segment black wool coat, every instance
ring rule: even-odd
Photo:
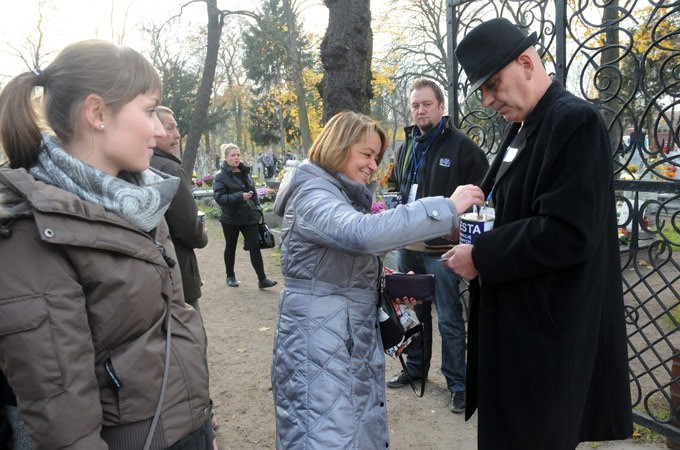
[[[471,255],[481,277],[471,285],[472,299],[469,338],[466,419],[478,408],[479,449],[571,450],[581,441],[624,439],[632,434],[631,405],[628,375],[627,346],[610,143],[607,130],[599,113],[588,103],[567,92],[555,81],[527,118],[513,145],[518,150],[513,162],[503,163],[505,149],[518,132],[519,124],[513,124],[481,186],[487,195],[490,191],[496,210],[494,229],[478,237]]]
[[[214,199],[221,208],[220,222],[227,225],[251,225],[258,224],[262,219],[262,213],[254,182],[250,174],[252,170],[241,162],[238,169],[245,174],[246,182],[244,183],[227,163],[222,161],[220,172],[216,175],[213,187]],[[251,191],[253,195],[249,201],[244,201],[242,193]]]
[[[170,154],[159,149],[155,149],[149,165],[163,172],[180,178],[180,185],[165,215],[170,232],[171,239],[176,250],[178,262],[181,273],[184,296],[186,301],[192,304],[202,296],[201,288],[202,282],[198,264],[194,249],[203,248],[208,244],[208,237],[204,229],[204,224],[196,219],[198,211],[191,189],[191,180],[188,174],[182,169],[180,160]]]

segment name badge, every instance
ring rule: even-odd
[[[407,202],[408,203],[412,202],[416,200],[416,196],[418,187],[418,184],[415,183],[411,185],[411,186],[408,197]]]
[[[482,206],[479,210],[479,214],[486,215],[491,217],[495,217],[495,208],[488,206]]]
[[[503,162],[512,162],[515,158],[518,152],[518,149],[514,147],[508,147],[504,156]]]

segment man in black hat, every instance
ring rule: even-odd
[[[428,79],[418,79],[411,86],[409,92],[409,104],[415,124],[404,129],[406,139],[398,151],[393,168],[388,179],[393,188],[401,193],[404,204],[427,196],[450,196],[457,186],[467,184],[478,185],[488,168],[488,162],[484,153],[472,139],[455,127],[451,118],[444,115],[445,105],[443,92],[437,84]],[[441,255],[452,247],[454,243],[444,238],[437,238],[410,245],[397,251],[398,270],[404,273],[411,271],[418,274],[435,274],[435,302],[439,330],[442,341],[442,354],[441,371],[445,378],[450,395],[449,408],[453,413],[463,413],[465,408],[466,370],[465,364],[466,334],[459,289],[459,278],[443,266],[440,259]],[[432,351],[432,303],[425,303],[414,308],[418,318],[424,325],[424,352],[422,358],[418,350],[420,342],[413,342],[409,348],[406,366],[411,379],[418,380],[428,376]],[[399,388],[408,384],[408,375],[402,371],[391,378],[386,385],[391,388]]]
[[[595,107],[569,93],[548,75],[534,46],[537,34],[526,35],[506,19],[494,19],[478,25],[461,40],[454,53],[469,78],[472,93],[480,88],[482,104],[495,110],[512,123],[481,186],[495,206],[494,229],[478,236],[474,245],[458,245],[445,255],[451,258],[445,265],[471,282],[466,419],[478,409],[478,449],[573,449],[581,441],[624,439],[632,434],[631,406],[628,376],[627,351],[610,141],[604,122]]]

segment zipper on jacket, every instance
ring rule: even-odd
[[[105,363],[105,368],[108,378],[112,382],[114,387],[116,391],[120,390],[123,386],[122,382],[116,374],[114,369],[110,357]]]
[[[175,268],[173,267],[177,264],[176,263],[172,258],[168,256],[165,248],[160,242],[156,241],[155,242],[155,243],[159,251],[166,263],[170,268]]]

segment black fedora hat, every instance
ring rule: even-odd
[[[528,48],[537,43],[537,36],[536,31],[527,36],[515,25],[505,18],[495,18],[480,24],[469,32],[456,47],[455,54],[460,64],[465,71],[471,85],[468,96],[475,92],[486,81],[501,70]]]

